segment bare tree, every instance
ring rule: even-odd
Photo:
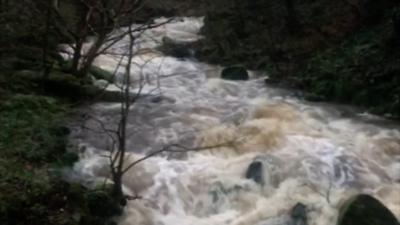
[[[125,85],[123,90],[124,98],[121,104],[121,108],[120,115],[121,113],[121,118],[119,122],[117,132],[118,150],[116,155],[111,158],[110,165],[111,172],[114,183],[113,193],[114,197],[118,199],[123,199],[122,183],[122,178],[124,171],[124,161],[126,153],[126,135],[128,119],[131,105],[133,103],[130,97],[131,77],[131,66],[134,55],[133,49],[134,45],[135,39],[132,33],[132,29],[130,25],[129,32],[128,61],[127,59],[125,78]],[[141,88],[138,93],[140,95]],[[142,87],[141,83],[140,87]]]
[[[118,42],[131,33],[140,32],[168,23],[168,21],[157,23],[150,19],[147,23],[128,30],[123,32],[113,32],[125,26],[134,22],[134,18],[143,6],[143,0],[76,0],[73,4],[78,18],[77,21],[70,21],[67,17],[58,6],[60,4],[56,1],[53,5],[53,10],[56,14],[54,22],[59,34],[71,41],[69,45],[73,51],[71,63],[71,72],[80,77],[86,77],[90,70],[93,63],[97,57],[105,52]],[[93,40],[89,45],[88,49],[83,49],[90,36]]]
[[[118,86],[122,93],[122,99],[119,111],[119,117],[116,128],[110,128],[102,121],[95,117],[88,118],[94,121],[99,125],[98,130],[90,128],[91,131],[103,134],[110,140],[108,153],[101,155],[109,160],[110,177],[113,182],[112,194],[115,199],[123,205],[129,200],[140,198],[139,196],[126,196],[123,192],[123,178],[126,173],[142,162],[152,157],[166,152],[173,153],[185,153],[195,151],[209,150],[221,147],[229,146],[233,145],[236,141],[232,140],[208,146],[194,147],[190,147],[175,143],[169,144],[159,149],[154,150],[146,154],[140,158],[132,162],[127,163],[127,141],[129,137],[127,127],[132,109],[140,98],[144,95],[143,90],[145,86],[145,82],[149,82],[150,79],[142,76],[143,68],[155,58],[151,58],[140,65],[132,61],[138,52],[134,51],[135,42],[141,34],[134,33],[134,27],[129,27],[127,31],[128,32],[129,42],[127,46],[127,52],[121,56],[120,60],[117,67],[123,66],[125,70],[123,84]],[[140,66],[140,72],[138,79],[132,79],[132,66]],[[174,76],[184,75],[186,74],[172,74],[162,75],[158,74],[155,76],[163,78]],[[132,95],[132,87],[133,83],[137,88]],[[156,88],[160,88],[158,85]]]

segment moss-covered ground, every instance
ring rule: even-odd
[[[69,183],[63,180],[63,171],[68,170],[79,157],[73,151],[67,151],[67,146],[69,130],[67,126],[67,120],[72,110],[70,99],[49,94],[43,91],[43,83],[38,80],[27,79],[26,74],[22,77],[20,72],[14,72],[0,75],[0,222],[5,225],[63,225],[94,224],[99,225],[112,224],[110,218],[121,212],[105,189],[90,190],[79,184]],[[33,71],[28,71],[32,75]]]

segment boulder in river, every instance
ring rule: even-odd
[[[111,72],[103,69],[99,67],[93,66],[90,69],[89,73],[98,80],[105,80],[110,83],[113,83],[114,81],[114,74]]]
[[[352,197],[344,203],[340,210],[337,225],[400,225],[393,213],[387,208],[378,200],[371,196],[363,194]]]
[[[193,57],[194,53],[194,51],[190,46],[191,43],[179,42],[172,39],[168,37],[164,37],[162,40],[163,43],[161,47],[158,49],[166,55],[172,56],[181,59]]]
[[[301,203],[297,203],[291,210],[289,215],[283,215],[276,217],[271,217],[264,220],[256,224],[257,225],[307,225],[307,206]]]
[[[263,166],[262,162],[258,161],[253,161],[249,166],[246,172],[246,178],[254,180],[257,184],[263,185],[264,184],[263,173]]]
[[[289,225],[307,225],[307,206],[301,203],[297,203],[293,208],[291,212],[291,219],[292,219]]]
[[[223,79],[230,80],[247,80],[249,79],[249,75],[247,71],[244,67],[240,66],[234,66],[230,67],[224,68],[221,74],[221,78]]]

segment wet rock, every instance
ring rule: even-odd
[[[162,103],[166,102],[167,103],[175,103],[175,100],[172,98],[171,98],[164,96],[157,96],[153,97],[149,100],[153,103]]]
[[[289,216],[287,215],[282,215],[278,217],[275,217],[269,218],[258,223],[256,224],[259,225],[307,225],[307,206],[301,203],[297,203],[292,209]]]
[[[95,86],[102,89],[108,88],[106,87],[110,84],[109,83],[107,80],[103,80],[102,79],[98,80],[94,80],[94,84],[93,82],[94,86]]]
[[[249,166],[246,172],[246,178],[254,180],[257,184],[263,185],[264,184],[263,175],[263,166],[262,162],[258,161],[253,161]]]
[[[90,69],[89,73],[95,77],[95,79],[100,80],[104,80],[110,83],[114,82],[114,74],[112,72],[99,68],[101,67],[92,66]]]
[[[292,219],[289,224],[290,225],[307,225],[307,206],[301,203],[297,203],[293,208],[291,214],[291,219]]]
[[[365,194],[361,194],[353,197],[348,200],[341,208],[339,213],[339,217],[337,225],[400,225],[393,213],[388,209],[379,201],[373,197]]]
[[[190,43],[186,43],[178,42],[170,38],[166,37],[164,37],[162,41],[163,41],[163,45],[158,49],[166,55],[172,56],[180,59],[193,57],[194,53],[194,50],[190,48]]]
[[[231,186],[223,184],[221,181],[216,181],[218,182],[213,183],[209,192],[209,194],[211,198],[213,203],[217,203],[217,202],[222,200],[223,202],[223,199],[227,198],[227,196],[237,194],[242,191],[250,191],[247,188],[240,185],[234,184],[236,185]]]
[[[247,71],[244,67],[240,66],[234,66],[230,67],[224,68],[221,74],[221,78],[223,79],[230,80],[247,80],[249,79],[249,75]]]

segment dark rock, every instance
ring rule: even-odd
[[[163,45],[158,49],[166,55],[182,59],[185,58],[189,58],[194,56],[194,50],[190,48],[190,43],[179,42],[167,37],[163,37]]]
[[[150,101],[153,103],[165,103],[163,102],[170,103],[175,103],[175,100],[171,98],[164,96],[154,96],[156,97],[151,97]]]
[[[293,208],[291,214],[291,222],[288,224],[293,225],[307,225],[307,206],[301,203],[297,203]]]
[[[232,80],[247,80],[249,79],[249,75],[247,71],[244,67],[240,66],[234,66],[230,67],[224,68],[221,74],[221,78],[223,79]]]
[[[323,96],[318,95],[314,93],[308,93],[304,95],[305,100],[313,102],[320,102],[326,100]]]
[[[262,162],[258,161],[255,161],[251,163],[246,172],[246,178],[254,180],[257,184],[263,185],[264,184],[263,175],[263,166]]]
[[[161,103],[163,101],[163,97],[162,96],[158,96],[151,99],[152,104],[153,103]]]
[[[348,200],[341,208],[339,213],[339,217],[337,225],[398,225],[400,224],[397,220],[393,213],[388,209],[379,201],[373,197],[365,194],[361,194],[353,197]]]
[[[212,189],[209,192],[210,196],[212,199],[213,203],[215,203],[225,196],[243,191],[249,191],[246,188],[239,185],[229,186],[225,186],[222,182],[218,181],[212,185]]]
[[[118,202],[111,196],[111,194],[104,190],[96,190],[86,194],[85,199],[86,200],[91,214],[99,217],[104,218],[111,217],[115,215],[119,215],[122,213],[122,209]]]

